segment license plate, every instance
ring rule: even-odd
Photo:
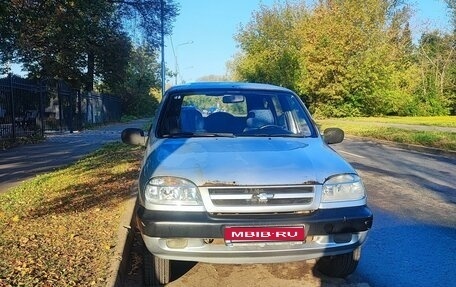
[[[303,226],[270,227],[231,227],[229,226],[224,228],[224,238],[226,242],[236,243],[243,242],[271,242],[294,241],[305,241],[305,230]]]

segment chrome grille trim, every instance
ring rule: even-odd
[[[199,187],[206,210],[212,213],[257,213],[308,211],[317,209],[320,199],[319,195],[321,187],[317,185],[285,185],[283,186],[223,186]]]

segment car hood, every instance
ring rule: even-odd
[[[330,175],[345,173],[355,173],[354,169],[340,156],[318,138],[245,137],[229,138],[214,137],[210,138],[158,139],[148,148],[142,169],[140,181],[144,184],[150,177],[163,176],[174,176],[189,179],[199,186],[208,185],[269,185],[310,184],[323,183]]]

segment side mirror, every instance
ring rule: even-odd
[[[325,128],[323,135],[324,141],[328,144],[336,144],[342,142],[344,138],[344,132],[342,129],[338,128],[327,128],[326,130]]]
[[[122,142],[127,143],[125,144],[136,145],[145,146],[148,137],[144,136],[144,132],[142,129],[136,128],[127,128],[122,131],[121,136]]]

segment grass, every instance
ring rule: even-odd
[[[120,122],[124,123],[132,121],[138,119],[138,117],[137,116],[129,115],[123,115],[120,120]]]
[[[442,126],[451,127],[455,124],[452,120],[456,117],[435,117],[437,118],[434,122],[432,117],[420,117],[420,119],[404,118],[359,118],[333,119],[317,120],[317,124],[319,125],[321,130],[330,127],[338,127],[343,129],[346,134],[357,136],[366,137],[396,142],[402,143],[419,145],[448,150],[456,150],[456,133],[452,132],[416,130],[392,126],[388,126],[387,122],[405,124],[416,124],[425,125],[424,123],[432,124],[440,122]]]
[[[0,286],[105,286],[112,256],[116,242],[121,215],[125,207],[125,201],[131,197],[131,189],[137,177],[142,149],[118,143],[108,145],[71,166],[34,178],[0,195]]]
[[[422,117],[357,117],[336,119],[340,122],[348,121],[352,122],[353,121],[363,123],[391,123],[398,124],[421,125],[431,126],[452,127],[456,127],[456,116],[440,116],[426,117],[420,116]]]

